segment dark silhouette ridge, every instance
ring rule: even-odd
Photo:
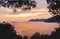
[[[56,22],[54,23],[60,22],[60,16],[58,15],[56,16],[54,16],[45,20],[44,22]]]
[[[32,19],[30,20],[28,21],[30,22],[43,22],[47,19]]]
[[[28,21],[30,22],[44,22],[55,23],[59,23],[60,21],[60,16],[58,14],[57,16],[53,16],[47,19],[32,19]]]

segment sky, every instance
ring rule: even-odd
[[[46,8],[47,6],[46,0],[35,0],[37,3],[37,7],[40,8]]]
[[[38,19],[44,18],[48,18],[52,16],[48,13],[48,9],[45,7],[47,7],[46,0],[35,0],[37,3],[37,8],[33,9],[30,10],[32,11],[24,12],[20,9],[22,8],[17,8],[17,12],[19,13],[13,13],[13,8],[8,8],[0,7],[0,17],[1,15],[0,20],[9,21],[17,21],[15,20],[22,21],[27,21],[31,19],[33,19],[40,18]],[[38,10],[38,8],[39,8],[39,9]],[[48,14],[48,15],[47,16],[47,14]],[[11,18],[12,18],[12,19],[11,20]]]
[[[27,21],[31,19],[38,19],[36,18],[41,19],[46,19],[52,16],[53,15],[51,15],[48,13],[48,9],[44,8],[45,9],[37,9],[39,10],[35,9],[30,10],[32,11],[24,12],[23,11],[21,12],[19,11],[20,9],[16,11],[20,13],[12,13],[12,10],[10,9],[1,7],[0,10],[0,14],[1,18],[0,16],[0,22],[1,20],[6,21]],[[8,10],[5,10],[6,9]],[[4,12],[3,13],[3,11],[4,11]]]
[[[41,22],[41,23],[39,22],[37,23],[37,22],[32,22],[32,23],[31,22],[25,22],[31,19],[36,19],[39,18],[39,19],[47,19],[47,18],[50,18],[52,16],[48,13],[48,9],[46,8],[47,7],[46,0],[36,0],[37,3],[37,8],[39,8],[39,9],[32,9],[31,11],[28,12],[22,12],[20,11],[21,9],[19,8],[19,9],[17,9],[17,12],[19,12],[19,13],[11,13],[13,12],[11,8],[4,8],[4,7],[0,7],[0,21],[4,20],[3,21],[13,21],[14,23],[13,24],[15,24],[16,26],[15,28],[16,28],[17,32],[19,32],[20,33],[21,32],[22,35],[24,33],[23,31],[26,31],[25,34],[27,33],[27,35],[33,34],[32,33],[37,31],[37,32],[41,32],[41,33],[47,34],[48,33],[48,34],[51,33],[52,30],[54,30],[54,28],[58,27],[58,25],[56,23],[44,23],[44,22]],[[17,21],[16,23],[15,21]],[[42,8],[40,9],[40,8]],[[21,22],[21,21],[23,21]],[[39,29],[41,29],[39,30]],[[23,22],[24,21],[24,22]],[[45,26],[45,27],[44,26]],[[31,32],[30,32],[31,31]],[[22,33],[23,32],[23,33]]]

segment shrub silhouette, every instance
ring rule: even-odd
[[[16,39],[22,39],[22,36],[21,35],[17,35]]]
[[[50,39],[50,36],[48,35],[41,35],[41,39]]]
[[[51,38],[54,39],[60,39],[60,27],[55,29],[57,30],[55,32],[54,30],[51,34]]]
[[[33,34],[33,36],[31,36],[31,39],[60,39],[60,27],[58,28],[56,28],[55,31],[52,31],[51,35],[41,35],[37,32],[38,33]]]
[[[25,35],[23,38],[24,39],[28,39],[28,36]]]
[[[37,32],[32,35],[34,36],[31,36],[31,39],[40,39],[40,33]]]
[[[7,23],[0,23],[0,39],[16,39],[16,35],[17,37],[16,32],[14,29],[14,28],[11,24]]]

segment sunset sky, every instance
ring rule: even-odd
[[[16,10],[20,13],[12,13],[12,10],[7,8],[1,8],[0,13],[0,17],[1,15],[0,20],[1,21],[27,21],[31,19],[46,19],[52,16],[52,14],[51,16],[49,12],[48,14],[48,9],[44,8],[45,9],[37,9],[39,10],[35,9],[30,10],[32,11],[26,12],[22,12],[24,11],[20,12],[19,10]],[[4,11],[5,12],[1,12],[3,11],[4,10]],[[5,10],[4,9],[6,9],[8,10]]]
[[[0,8],[0,22],[3,21],[7,21],[11,23],[12,25],[16,25],[14,27],[18,33],[18,34],[22,34],[23,36],[23,34],[30,35],[34,33],[35,32],[37,32],[47,34],[51,34],[51,31],[54,31],[55,28],[59,27],[57,23],[53,23],[39,22],[28,22],[29,20],[34,19],[47,19],[53,16],[49,14],[51,13],[48,12],[46,0],[35,0],[37,3],[37,8],[33,9],[30,10],[32,11],[29,11],[25,12],[27,11],[22,11],[21,8],[17,8],[17,13],[13,13],[13,8],[9,8],[5,7],[7,8],[1,7]]]
[[[37,3],[37,7],[40,8],[46,8],[47,6],[46,0],[35,0]]]

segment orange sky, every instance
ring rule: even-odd
[[[1,21],[27,21],[31,19],[38,19],[36,18],[42,19],[46,19],[52,16],[52,14],[51,16],[49,12],[48,14],[48,9],[46,8],[39,8],[41,9],[37,8],[30,10],[32,11],[24,12],[19,10],[21,9],[19,9],[16,11],[20,13],[12,13],[12,9],[5,8],[1,8],[0,13],[0,17],[1,15],[0,20]],[[5,9],[6,9],[6,10],[5,11]],[[3,11],[4,11],[4,12],[3,13]]]
[[[52,30],[53,32],[55,27],[56,29],[58,26],[58,24],[56,23],[52,23],[38,22],[27,22],[28,20],[33,19],[38,19],[36,18],[41,19],[46,19],[51,17],[53,16],[49,14],[51,13],[49,13],[47,8],[45,7],[47,7],[46,0],[36,0],[38,4],[37,3],[37,8],[30,10],[32,11],[24,12],[20,9],[22,8],[17,8],[17,13],[13,13],[13,12],[12,8],[8,8],[0,7],[0,21],[6,21],[10,22],[13,21],[12,24],[14,25],[16,26],[14,26],[16,30],[18,33],[18,34],[25,35],[23,34],[30,36],[35,32],[40,32],[42,35],[42,33],[45,34],[50,34]]]

